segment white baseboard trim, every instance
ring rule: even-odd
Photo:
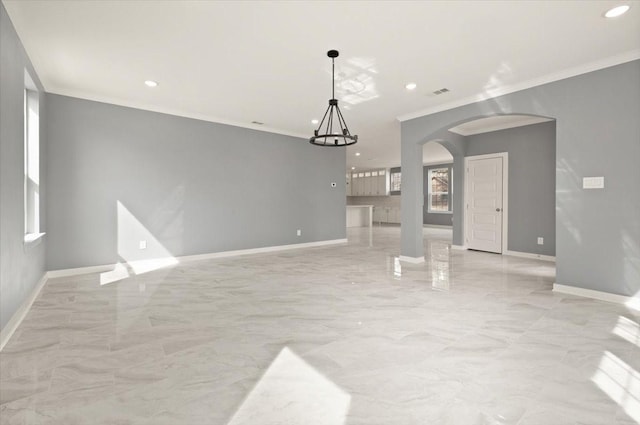
[[[418,257],[411,257],[400,255],[399,258],[400,261],[409,262],[407,263],[418,264],[426,262],[424,256]]]
[[[113,270],[116,264],[111,264],[109,265],[103,265],[74,268],[53,270],[47,272],[47,276],[49,279],[61,277],[66,277],[85,274],[95,273],[99,273]]]
[[[557,261],[555,256],[551,256],[538,254],[521,252],[517,251],[506,250],[502,255],[506,255],[525,258],[536,259],[553,262]]]
[[[467,246],[465,245],[456,245],[452,244],[451,247],[452,249],[457,250],[467,250]]]
[[[640,298],[620,295],[600,291],[553,283],[553,292],[555,292],[578,296],[625,305],[626,306],[640,311]]]
[[[181,262],[196,261],[200,260],[222,258],[245,255],[268,253],[296,249],[318,247],[346,243],[349,241],[345,238],[343,239],[338,239],[304,243],[284,245],[238,250],[217,252],[213,253],[176,257]]]
[[[157,258],[137,261],[132,263],[161,262],[168,260],[176,260],[179,262],[186,262],[246,255],[275,252],[280,251],[296,249],[316,247],[346,243],[349,241],[345,238],[342,239],[328,240],[304,243],[275,246],[218,252],[212,253],[163,258]],[[99,273],[113,271],[117,264],[109,264],[103,265],[64,269],[50,271],[46,274],[48,278],[66,277],[71,276],[93,273]]]
[[[48,277],[47,273],[45,273],[38,282],[35,287],[29,295],[0,332],[0,351],[2,351],[7,343],[26,316],[35,300],[47,281]]]
[[[423,228],[433,228],[448,229],[452,229],[452,225],[441,225],[427,224],[423,224]]]

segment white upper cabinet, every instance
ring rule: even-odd
[[[376,170],[361,172],[352,172],[347,179],[348,185],[351,188],[347,190],[347,196],[385,196],[389,194],[389,174],[387,169]]]

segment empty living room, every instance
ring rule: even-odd
[[[378,1],[0,0],[0,425],[640,425],[640,18],[640,0]]]

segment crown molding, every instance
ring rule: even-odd
[[[546,84],[614,66],[640,59],[640,50],[634,50],[622,54],[570,68],[516,84],[506,86],[493,90],[489,93],[483,92],[469,97],[424,109],[411,113],[401,115],[397,117],[398,121],[402,122],[444,111],[471,104]]]

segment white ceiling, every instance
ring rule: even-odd
[[[67,95],[306,137],[313,132],[312,118],[321,118],[330,96],[330,63],[325,51],[337,48],[341,53],[336,65],[339,78],[337,94],[351,132],[359,135],[359,143],[347,149],[347,165],[364,168],[400,165],[400,119],[406,119],[565,77],[640,58],[640,1],[626,1],[633,8],[619,19],[605,19],[602,14],[619,1],[530,1],[318,2],[215,1],[23,1],[2,0],[47,92]],[[161,84],[153,90],[142,84],[149,78]],[[411,92],[404,89],[406,82],[417,82],[418,88]],[[431,93],[445,86],[451,92],[437,96]],[[266,123],[258,128],[251,121]]]

